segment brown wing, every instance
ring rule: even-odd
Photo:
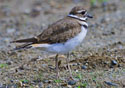
[[[65,42],[69,39],[73,37],[79,33],[80,33],[81,29],[81,27],[79,23],[75,20],[71,18],[67,17],[63,19],[58,21],[55,23],[49,26],[48,29],[44,30],[41,34],[37,36],[38,42],[36,43],[50,43],[48,44],[57,43],[61,43]]]
[[[51,25],[46,29],[39,35],[36,37],[24,39],[16,40],[17,41],[12,41],[12,43],[26,43],[24,44],[19,46],[14,49],[15,50],[26,49],[31,47],[30,45],[34,44],[49,43],[47,44],[58,43],[63,43],[67,41],[69,39],[73,37],[79,33],[80,33],[81,29],[81,27],[79,23],[74,19],[67,17],[63,19],[58,21],[55,23]]]

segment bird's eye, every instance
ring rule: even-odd
[[[84,15],[86,12],[87,11],[83,11],[80,13]]]

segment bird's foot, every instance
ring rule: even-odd
[[[73,76],[71,74],[69,77],[69,80],[74,80]]]

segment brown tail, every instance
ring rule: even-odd
[[[12,41],[11,43],[25,43],[25,44],[18,46],[17,47],[12,50],[14,50],[27,49],[33,47],[29,45],[36,43],[37,43],[37,39],[35,38],[27,38],[29,39],[24,39]]]
[[[31,43],[28,43],[21,45],[14,48],[12,51],[15,50],[27,49],[33,47],[29,45],[33,44]]]
[[[33,37],[34,38],[22,39],[13,41],[10,43],[28,43],[28,42],[32,43],[36,43],[37,41],[37,39]]]

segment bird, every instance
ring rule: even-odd
[[[61,54],[66,54],[67,56],[66,60],[67,66],[69,70],[70,77],[72,77],[72,74],[71,69],[69,65],[70,55],[70,53],[74,50],[81,44],[84,39],[86,35],[88,30],[88,26],[87,19],[89,18],[93,18],[93,16],[89,14],[88,13],[86,9],[85,10],[83,6],[76,6],[72,8],[68,15],[61,19],[60,19],[52,24],[47,27],[49,28],[44,29],[43,32],[38,35],[34,37],[21,39],[10,42],[13,43],[23,43],[23,44],[13,49],[16,50],[24,49],[35,48],[39,48],[44,51],[51,53],[55,53],[56,55],[54,59],[55,59],[56,77],[59,78],[59,74],[58,57]]]

